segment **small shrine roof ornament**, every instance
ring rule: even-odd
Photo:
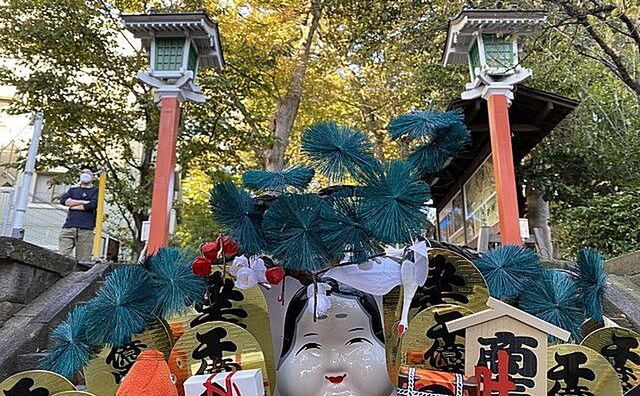
[[[567,341],[571,334],[567,331],[534,316],[497,299],[490,297],[487,303],[489,309],[451,321],[447,323],[447,328],[450,333],[476,326],[507,316],[547,334],[555,337],[563,341]]]

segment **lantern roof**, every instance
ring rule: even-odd
[[[515,8],[499,9],[476,9],[468,8],[462,10],[458,15],[449,21],[446,42],[442,60],[444,66],[455,64],[468,64],[468,54],[471,44],[477,33],[498,34],[508,34],[529,35],[535,33],[541,25],[547,22],[547,13],[543,10],[519,10]]]
[[[197,48],[199,57],[199,68],[204,69],[213,67],[219,69],[224,68],[224,60],[221,41],[217,23],[204,11],[188,13],[160,13],[154,12],[147,14],[126,14],[122,16],[126,28],[137,38],[142,40],[142,46],[149,52],[153,37],[183,37],[188,35]]]

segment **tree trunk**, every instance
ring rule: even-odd
[[[284,156],[299,107],[303,91],[303,82],[310,56],[313,39],[318,27],[321,16],[320,3],[316,0],[311,1],[310,20],[307,33],[300,54],[298,58],[296,67],[290,79],[288,88],[286,94],[278,100],[275,114],[270,123],[271,136],[273,140],[271,147],[265,151],[265,168],[270,171],[276,171],[281,170],[284,166]]]
[[[553,258],[553,248],[551,236],[549,203],[543,199],[543,191],[532,187],[528,186],[526,190],[527,209],[529,225],[532,230],[538,229],[540,231],[536,236],[537,239],[539,235],[541,240],[537,241],[543,258],[549,259]]]
[[[373,136],[374,140],[374,155],[381,161],[385,160],[384,144],[385,145],[384,133],[380,132],[378,123],[378,119],[376,115],[376,110],[368,105],[364,104],[360,104],[360,108],[366,129],[369,134]]]

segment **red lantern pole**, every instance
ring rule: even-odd
[[[177,96],[163,96],[160,102],[161,110],[159,127],[158,142],[151,209],[149,239],[147,250],[147,254],[152,254],[161,248],[167,246],[169,232],[170,214],[173,197],[173,182],[176,157],[176,148],[180,115],[180,101]]]
[[[522,245],[522,240],[520,234],[518,202],[511,137],[508,108],[509,104],[508,92],[492,92],[490,87],[485,97],[487,99],[490,135],[495,182],[496,186],[498,210],[500,225],[500,236],[502,244]]]

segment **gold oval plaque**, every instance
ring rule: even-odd
[[[577,395],[582,396],[623,396],[622,388],[616,372],[609,362],[602,356],[590,348],[581,345],[569,344],[557,344],[549,347],[547,357],[548,364],[547,371],[547,396]]]
[[[178,341],[170,353],[168,363],[172,373],[176,379],[176,385],[180,390],[185,380],[191,376],[196,375],[211,374],[215,372],[257,369],[261,369],[263,373],[265,382],[270,382],[266,368],[265,357],[258,341],[246,329],[231,323],[218,321],[201,324],[189,329]],[[268,388],[266,393],[270,394]]]
[[[173,345],[173,340],[166,322],[158,320],[145,331],[144,333],[132,336],[132,342],[119,348],[113,348],[109,346],[105,346],[98,355],[91,360],[85,367],[83,371],[88,392],[101,396],[115,396],[119,385],[134,363],[142,351],[149,349],[155,349],[161,351],[167,358]]]
[[[35,392],[42,393],[46,390],[50,395],[66,391],[72,391],[76,390],[75,386],[68,380],[64,377],[56,373],[43,370],[31,370],[17,373],[9,377],[0,383],[0,391],[2,396],[19,396],[28,395]]]
[[[585,346],[594,350],[606,358],[611,364],[617,373],[621,383],[624,392],[628,392],[640,383],[640,334],[626,328],[608,327],[594,331],[582,341],[581,345]]]
[[[399,351],[400,356],[396,359],[404,365],[432,370],[463,374],[465,370],[464,352],[465,344],[465,330],[451,333],[446,328],[446,322],[457,319],[472,313],[468,308],[452,304],[432,306],[420,312],[411,320],[408,330],[402,337]]]
[[[429,265],[429,273],[425,286],[419,287],[412,301],[411,318],[419,312],[431,306],[446,304],[453,304],[465,307],[473,312],[478,312],[487,308],[486,303],[489,297],[489,291],[484,277],[471,261],[452,251],[441,248],[428,249]]]

